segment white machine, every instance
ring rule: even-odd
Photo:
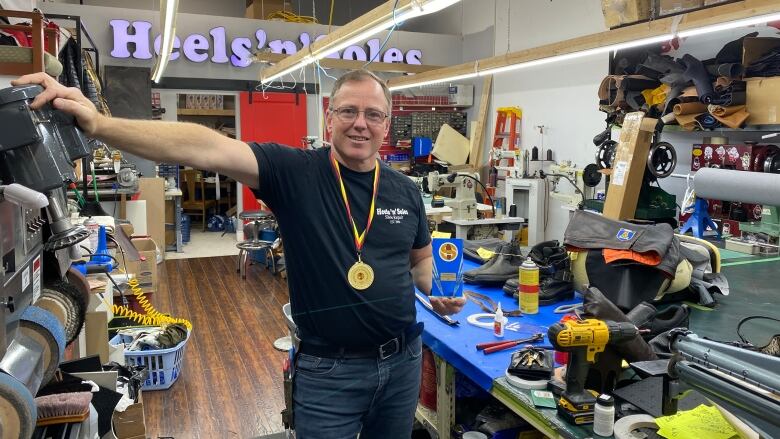
[[[593,184],[588,179],[586,169],[578,168],[569,161],[561,161],[563,162],[550,165],[549,170],[543,174],[550,177],[552,182],[552,186],[550,190],[550,196],[555,199],[560,201],[567,209],[574,210],[579,209],[585,199],[593,198],[593,187],[599,183]],[[575,193],[561,193],[559,186],[561,179],[566,179],[574,187]]]
[[[477,220],[477,204],[475,194],[475,187],[479,184],[478,175],[474,173],[460,172],[449,174],[439,174],[436,170],[423,177],[409,177],[426,193],[434,194],[440,189],[446,187],[454,187],[456,193],[454,198],[445,199],[445,205],[452,209],[452,213],[451,218],[457,220]]]
[[[524,161],[520,150],[505,150],[494,147],[489,152],[491,164],[493,162],[493,167],[500,172],[506,172],[505,178],[522,178],[526,170],[523,163]],[[503,160],[509,160],[509,159],[513,160],[513,166],[505,166],[501,165]]]

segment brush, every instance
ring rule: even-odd
[[[63,423],[81,422],[85,420],[89,417],[92,392],[74,392],[48,395],[35,398],[35,402],[37,407],[37,426],[44,426]]]

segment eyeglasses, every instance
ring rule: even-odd
[[[377,125],[383,123],[388,116],[384,112],[373,109],[359,110],[353,107],[342,107],[335,109],[331,108],[331,111],[335,113],[339,120],[345,123],[353,123],[357,118],[359,113],[364,113],[364,116],[367,123]]]

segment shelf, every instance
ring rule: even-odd
[[[678,125],[666,125],[663,129],[662,133],[680,133],[701,134],[725,132],[780,132],[780,125],[771,125],[749,126],[742,128],[735,129],[731,128],[718,128],[710,130],[697,130],[691,131],[685,130]]]
[[[177,111],[177,115],[196,116],[235,116],[235,110],[231,109],[183,109],[179,108]]]

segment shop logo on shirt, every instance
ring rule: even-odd
[[[623,228],[621,228],[618,232],[616,238],[620,241],[630,241],[635,236],[636,232],[632,230]]]
[[[401,208],[393,208],[389,209],[385,208],[376,208],[376,215],[382,217],[386,220],[391,224],[399,224],[409,215],[409,211],[405,209]]]

